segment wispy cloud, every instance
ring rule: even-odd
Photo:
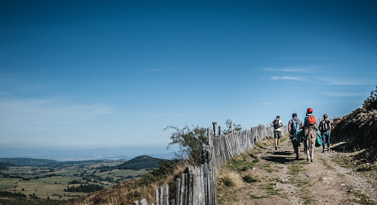
[[[268,68],[263,68],[261,69],[265,71],[276,72],[288,72],[305,73],[309,73],[315,71],[313,70],[317,70],[317,68],[311,67],[293,67],[279,68],[275,68],[272,67]]]
[[[372,78],[339,78],[321,77],[311,76],[313,77],[295,76],[270,76],[271,80],[287,80],[300,81],[307,82],[312,84],[325,85],[337,85],[341,86],[364,85],[374,85],[376,80]]]
[[[304,77],[294,76],[271,76],[271,79],[274,80],[288,80],[301,81],[305,81],[306,79]]]
[[[340,97],[357,96],[362,96],[366,94],[358,93],[340,92],[325,92],[324,94],[328,96],[336,96]]]
[[[322,77],[318,77],[315,79],[319,80],[328,85],[372,85],[375,83],[375,79],[371,78],[370,79],[362,78],[338,78]]]

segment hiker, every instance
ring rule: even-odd
[[[306,116],[304,120],[304,127],[313,127],[317,132],[318,130],[316,126],[315,127],[316,123],[316,120],[314,116],[312,114],[313,110],[312,108],[308,108],[306,114]],[[307,147],[305,146],[304,147],[304,151],[307,151]],[[302,137],[301,139],[303,139]],[[305,145],[307,144],[303,144]]]
[[[303,122],[300,120],[298,118],[296,113],[294,113],[292,114],[292,118],[288,123],[288,131],[290,135],[290,139],[292,143],[294,150],[296,154],[296,159],[300,159],[300,145],[301,139],[297,140],[296,136],[298,131],[303,127]]]
[[[279,146],[280,142],[281,135],[281,131],[280,127],[284,126],[283,125],[283,123],[280,119],[280,116],[277,116],[276,118],[270,125],[274,127],[274,131],[275,145],[275,150],[277,150]]]
[[[325,150],[325,145],[327,142],[328,146],[327,150],[330,150],[330,137],[331,123],[328,119],[328,115],[326,114],[323,115],[324,119],[324,120],[321,121],[319,125],[320,130],[323,142],[323,153]]]
[[[316,131],[318,131],[317,127],[315,126],[316,124],[316,119],[312,114],[313,110],[312,108],[308,108],[306,114],[306,116],[304,120],[304,128],[305,126],[309,127],[311,126],[315,128]]]

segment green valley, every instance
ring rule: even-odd
[[[22,200],[28,199],[28,204],[33,204],[29,201],[41,200],[37,203],[43,204],[43,200],[49,200],[51,205],[54,199],[56,203],[65,202],[70,199],[79,197],[95,191],[107,188],[115,185],[121,182],[135,179],[147,174],[149,169],[157,167],[160,159],[147,156],[140,156],[128,161],[124,160],[97,160],[81,161],[59,162],[52,160],[21,158],[0,158],[1,167],[0,172],[0,196],[7,196],[7,198],[14,198],[16,204],[20,203],[17,199]]]

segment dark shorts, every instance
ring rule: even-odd
[[[300,143],[295,139],[297,138],[291,138],[291,141],[294,149],[298,148],[299,146],[300,148]]]
[[[274,131],[274,137],[280,139],[281,137],[281,131]]]

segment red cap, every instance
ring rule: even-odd
[[[312,108],[308,108],[307,111],[308,113],[312,113],[313,111],[313,109]]]

